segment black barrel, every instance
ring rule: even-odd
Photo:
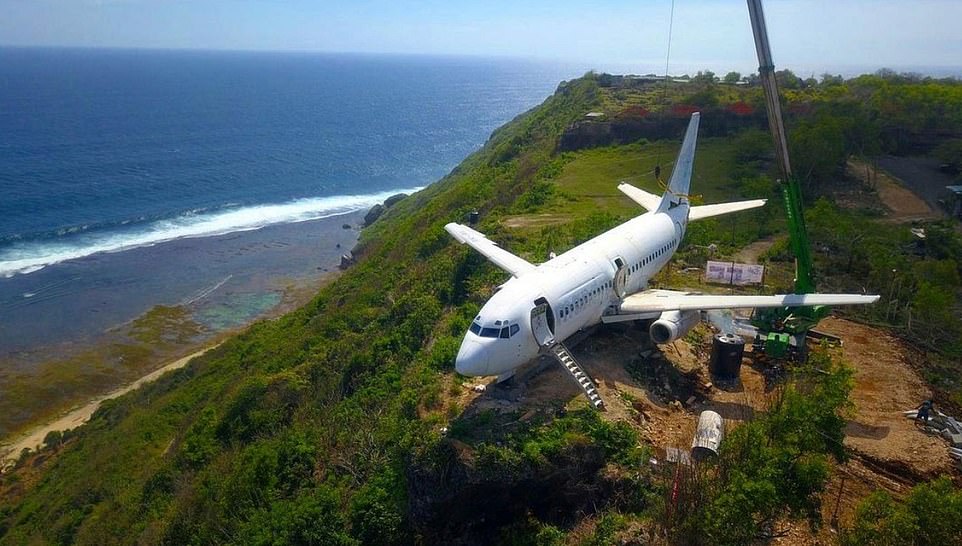
[[[712,348],[709,365],[709,370],[714,377],[724,380],[735,380],[739,378],[741,364],[744,352],[745,342],[742,337],[732,334],[716,334],[713,339]]]
[[[479,219],[479,212],[475,210],[468,213],[468,215],[467,219],[469,224],[473,225],[477,224],[477,223]]]

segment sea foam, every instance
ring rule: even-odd
[[[19,241],[0,251],[0,276],[8,277],[35,272],[47,266],[104,252],[118,252],[135,248],[154,245],[178,239],[216,236],[235,232],[254,230],[272,225],[315,220],[348,213],[368,208],[397,193],[412,193],[422,188],[408,188],[366,195],[346,195],[297,199],[286,203],[257,205],[199,214],[192,212],[173,218],[155,221],[143,226],[117,230],[66,233],[54,240],[33,241],[25,240]]]

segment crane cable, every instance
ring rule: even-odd
[[[666,59],[666,64],[664,82],[664,95],[663,100],[665,109],[668,109],[669,100],[668,95],[669,73],[669,68],[671,49],[671,44],[673,29],[673,20],[675,0],[671,0],[670,8],[669,23]],[[656,161],[656,179],[661,186],[666,189],[668,185],[662,180],[661,173],[661,151],[659,150]]]
[[[673,23],[675,0],[671,0],[671,5],[669,19],[669,27],[666,60],[666,64],[664,82],[664,106],[666,111],[670,103],[668,90],[669,84],[669,70],[671,50],[671,45],[673,29]],[[696,200],[700,199],[702,195],[679,194],[671,191],[668,185],[660,176],[661,170],[661,150],[657,152],[656,169],[656,180],[663,191],[669,192],[690,201],[694,198]]]

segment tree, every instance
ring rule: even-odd
[[[699,71],[692,79],[693,82],[696,82],[712,84],[716,83],[717,79],[715,73],[709,70]]]
[[[338,510],[338,500],[333,491],[326,488],[319,488],[315,490],[306,490],[293,499],[275,501],[266,509],[255,512],[239,533],[240,543],[268,546],[287,544],[304,545],[343,546],[356,546],[360,544],[345,531],[345,523]]]
[[[911,544],[919,529],[917,522],[896,505],[890,496],[886,492],[877,491],[869,496],[858,505],[856,512],[856,519],[852,528],[846,532],[842,542],[848,546],[876,545],[880,546],[889,545]]]
[[[836,174],[845,158],[846,151],[844,134],[840,123],[836,118],[829,116],[820,116],[817,120],[801,122],[790,135],[790,151],[795,170],[801,179],[807,181],[819,181],[826,180]]]
[[[798,369],[790,382],[783,386],[768,412],[730,432],[723,441],[717,459],[686,475],[671,516],[665,523],[670,542],[726,545],[747,544],[770,537],[772,527],[783,516],[817,518],[820,512],[820,495],[829,476],[829,455],[844,461],[845,453],[842,442],[849,409],[848,396],[853,384],[853,371],[842,363],[833,361],[829,353],[815,348],[806,364]]]
[[[704,109],[710,109],[718,106],[719,102],[718,94],[714,86],[709,86],[696,93],[689,96],[684,99],[685,103]]]
[[[913,315],[913,320],[918,323],[912,330],[919,334],[929,338],[928,340],[934,343],[947,336],[947,341],[954,339],[958,327],[959,321],[954,312],[954,295],[952,290],[944,287],[933,285],[926,281],[921,281],[912,303]]]
[[[829,73],[823,73],[821,76],[821,85],[826,87],[828,86],[839,85],[844,84],[844,78],[840,75],[833,75]]]
[[[943,477],[937,480],[914,487],[904,503],[896,503],[887,492],[879,491],[870,495],[860,502],[856,510],[855,520],[851,528],[844,531],[841,536],[843,546],[915,544],[921,546],[933,546],[947,544],[959,544],[962,539],[962,490],[954,488],[949,478]]]
[[[375,484],[369,484],[362,488],[352,501],[349,518],[351,526],[352,534],[364,544],[376,544],[387,545],[408,543],[409,537],[405,537],[405,531],[403,517],[398,509],[397,504],[387,491]]]
[[[953,139],[942,142],[933,152],[935,156],[948,165],[957,172],[962,170],[962,139]]]
[[[731,71],[724,76],[724,83],[734,84],[738,82],[742,79],[742,75],[736,71]]]
[[[54,430],[47,433],[43,440],[44,445],[48,448],[58,448],[62,444],[63,436],[63,432],[56,430]]]
[[[774,73],[779,87],[783,89],[799,89],[801,86],[801,81],[791,70],[783,69]]]

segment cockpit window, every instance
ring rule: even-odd
[[[518,324],[512,324],[501,329],[500,334],[500,339],[507,339],[514,336],[515,334],[519,332],[520,328]]]
[[[491,327],[483,327],[476,321],[474,321],[469,328],[470,332],[481,337],[507,339],[512,337],[520,331],[520,326],[517,324],[506,325],[502,327],[495,328]],[[508,321],[497,321],[503,324],[507,324]]]

